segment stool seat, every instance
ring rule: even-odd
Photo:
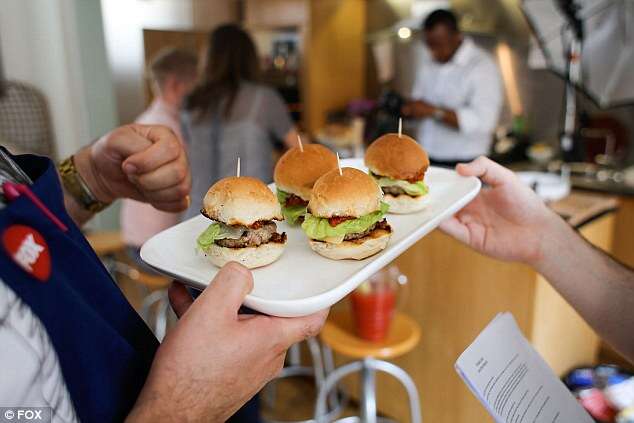
[[[158,275],[154,275],[137,270],[137,274],[136,277],[132,277],[136,282],[141,284],[152,290],[159,289],[167,289],[171,285],[172,279],[166,276]]]
[[[378,342],[372,342],[364,340],[357,336],[352,312],[334,312],[329,317],[320,334],[321,340],[333,350],[346,356],[359,359],[370,358],[392,359],[407,353],[416,347],[420,339],[420,327],[414,320],[403,314],[396,312],[393,319],[388,335],[384,341]]]
[[[123,250],[125,245],[119,231],[111,231],[103,232],[99,231],[86,234],[86,238],[91,246],[95,251],[98,256],[101,256],[113,254]]]

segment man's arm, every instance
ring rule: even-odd
[[[405,104],[402,109],[403,115],[420,119],[427,118],[433,118],[451,128],[466,134],[476,133],[485,134],[491,134],[497,124],[502,103],[502,93],[499,73],[494,63],[488,61],[477,64],[466,77],[471,79],[469,96],[465,105],[456,109],[449,109],[420,100],[414,100]]]
[[[553,223],[549,236],[544,239],[542,247],[542,257],[537,261],[533,265],[600,335],[632,362],[634,361],[634,271],[620,263],[604,252],[591,245],[561,219]]]
[[[487,185],[471,203],[452,218],[442,224],[441,229],[475,249],[492,257],[504,260],[518,261],[531,265],[547,279],[553,286],[599,334],[631,361],[634,361],[634,271],[622,265],[603,252],[593,247],[543,203],[532,190],[521,183],[514,173],[482,157],[469,164],[458,165],[457,170],[462,175],[479,177]]]
[[[115,129],[92,144],[81,149],[74,156],[75,167],[96,199],[107,204],[119,198],[131,198],[151,204],[159,210],[177,212],[186,209],[189,204],[189,192],[191,188],[191,177],[185,151],[175,134],[168,127],[133,124]],[[80,226],[92,217],[93,213],[85,209],[65,187],[64,198],[66,209],[75,222]]]
[[[439,107],[421,100],[414,100],[405,104],[402,109],[402,114],[407,117],[413,117],[418,119],[429,118],[435,118],[449,127],[457,130],[460,129],[457,113],[453,110]]]

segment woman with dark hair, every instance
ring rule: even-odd
[[[217,27],[209,36],[204,69],[200,83],[187,99],[182,118],[183,137],[188,146],[193,182],[191,197],[193,202],[187,213],[188,217],[196,215],[200,210],[203,196],[211,184],[223,177],[235,174],[237,157],[241,157],[241,174],[260,178],[266,182],[272,181],[273,159],[272,155],[276,141],[290,147],[295,145],[297,134],[286,105],[276,91],[258,82],[259,66],[256,48],[250,36],[237,25],[229,24]]]

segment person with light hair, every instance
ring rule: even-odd
[[[194,87],[197,76],[197,57],[192,53],[186,50],[168,47],[161,50],[154,56],[149,65],[149,73],[154,99],[147,109],[136,119],[135,123],[154,125],[162,125],[168,127],[176,136],[178,140],[182,143],[179,114],[184,99]],[[127,246],[127,252],[137,265],[149,271],[140,259],[139,252],[141,246],[152,236],[174,225],[180,221],[181,214],[160,211],[148,204],[131,199],[125,199],[122,205],[120,219],[122,237]]]

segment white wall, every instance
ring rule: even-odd
[[[113,86],[106,57],[99,0],[0,0],[0,37],[3,62],[7,78],[27,82],[44,92],[49,104],[58,157],[66,157],[115,126],[116,122]],[[101,216],[95,223],[95,227],[114,227],[116,223],[116,209]]]
[[[144,67],[143,28],[160,29],[189,29],[193,27],[193,16],[191,0],[101,0],[105,37],[109,61],[115,84],[116,99],[119,122],[126,123],[133,121],[142,111],[144,106],[143,77]]]
[[[49,102],[58,155],[64,156],[71,153],[88,140],[88,130],[81,97],[81,78],[78,74],[79,68],[78,46],[76,42],[76,28],[72,1],[68,0],[3,0],[0,4],[0,37],[6,77],[30,83],[44,92]]]

